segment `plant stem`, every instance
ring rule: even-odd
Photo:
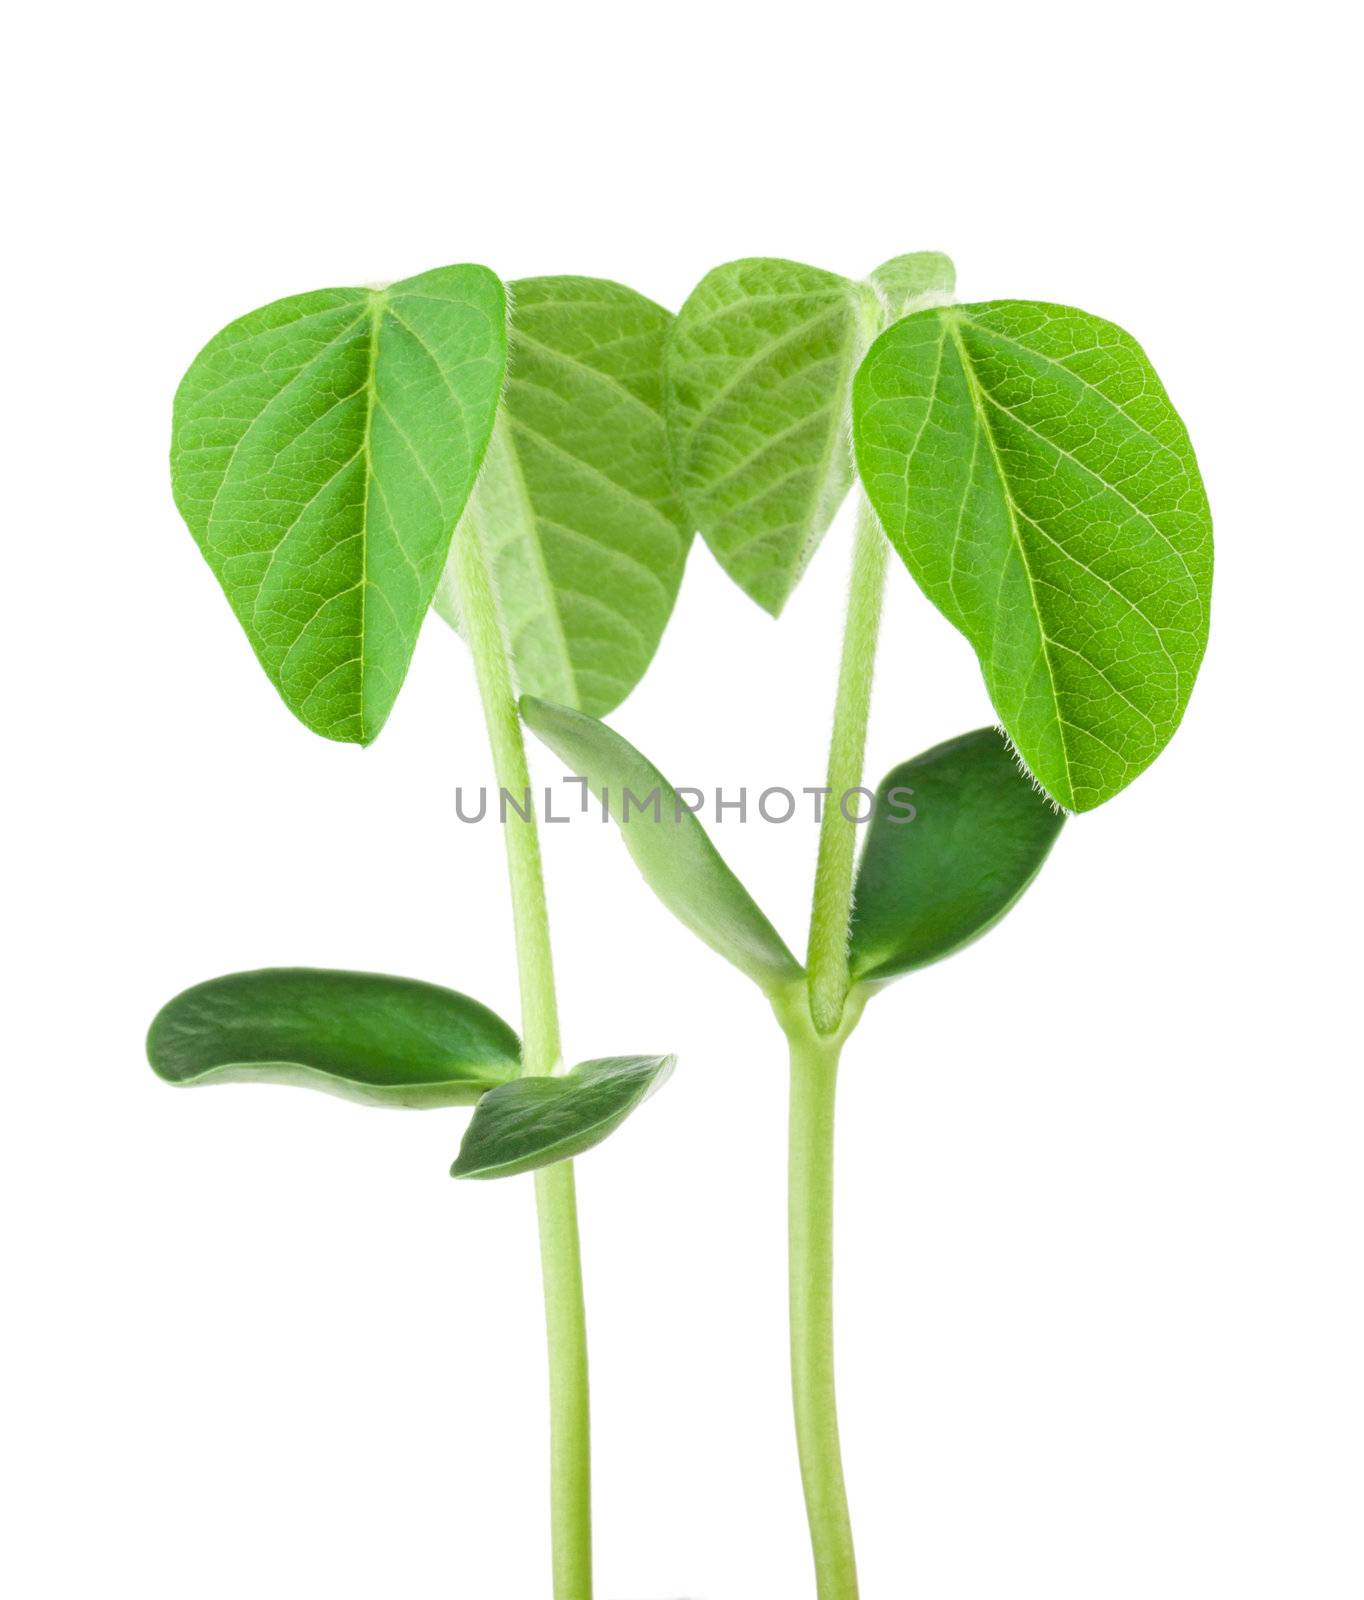
[[[815,1033],[807,1024],[803,1032],[790,1028],[791,1062],[788,1187],[789,1301],[792,1388],[798,1450],[816,1572],[818,1600],[856,1600],[858,1589],[854,1549],[843,1472],[836,1406],[833,1342],[833,1203],[835,1091],[842,1037],[828,1038]]]
[[[852,571],[827,772],[828,793],[822,815],[807,961],[811,1014],[818,1033],[829,1036],[838,1029],[850,987],[847,947],[856,847],[856,826],[844,811],[844,799],[861,783],[868,717],[886,566],[886,539],[865,496],[859,499]]]
[[[857,1600],[858,1586],[837,1419],[833,1339],[833,1229],[835,1092],[841,1047],[858,1020],[865,996],[851,990],[847,951],[856,849],[856,827],[843,803],[861,781],[886,565],[886,541],[868,501],[859,499],[852,568],[829,757],[812,908],[805,992],[776,1001],[775,1010],[790,1043],[791,1063],[788,1201],[790,1329],[792,1386],[798,1448],[820,1600]]]
[[[587,1344],[574,1170],[570,1161],[537,1170],[534,1175],[550,1368],[551,1523],[553,1548],[553,1594],[556,1600],[592,1600],[592,1559],[590,1428]]]
[[[548,1342],[551,1451],[551,1511],[554,1600],[592,1600],[592,1571],[589,1401],[586,1332],[574,1174],[571,1162],[561,1162],[534,1173]],[[474,519],[467,517],[456,533],[455,554],[460,605],[473,660],[498,783],[519,807],[531,796],[529,773],[505,640],[481,540]],[[524,1075],[551,1075],[560,1065],[560,1035],[541,854],[533,807],[526,805],[526,818],[509,804],[504,829],[512,901],[521,997]]]

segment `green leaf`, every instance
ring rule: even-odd
[[[741,588],[773,615],[779,615],[848,491],[853,471],[849,440],[849,389],[854,371],[873,335],[913,295],[952,288],[951,263],[932,253],[888,261],[866,284],[784,259],[751,258],[721,266],[708,273],[683,305],[668,341],[666,406],[677,482],[686,510],[721,565]]]
[[[1153,761],[1180,723],[1206,644],[1212,569],[1212,531],[1207,501],[1186,431],[1143,351],[1124,330],[1083,312],[1054,305],[1004,301],[917,312],[878,337],[854,384],[854,433],[860,476],[888,536],[922,589],[974,646],[999,717],[1037,780],[1068,809],[1085,811],[1112,797]]]
[[[879,295],[885,308],[887,325],[930,303],[943,303],[950,298],[955,287],[955,267],[949,257],[937,252],[918,252],[892,258],[869,274],[868,282]]]
[[[445,267],[382,289],[330,289],[277,301],[234,322],[204,347],[183,379],[175,399],[171,464],[175,499],[267,673],[291,710],[313,731],[337,740],[367,744],[379,733],[399,691],[450,544],[488,446],[506,365],[505,302],[500,280],[482,266]]]
[[[508,286],[511,310],[509,374],[492,446],[469,509],[487,555],[520,689],[600,715],[627,697],[648,666],[674,605],[692,535],[673,491],[662,405],[662,350],[672,314],[627,287],[600,279],[564,276],[520,280]],[[436,597],[437,611],[458,627],[458,600],[451,557]]]
[[[409,979],[357,972],[281,968],[233,974],[199,984],[171,1000],[154,1019],[147,1041],[148,1058],[156,1073],[170,1083],[269,1082],[311,1087],[363,1102],[418,1107],[472,1104],[491,1087],[514,1077],[521,1066],[517,1034],[491,1010],[459,992]]]
[[[877,984],[941,959],[981,936],[1011,908],[1039,871],[1063,825],[1064,816],[1026,779],[997,729],[987,728],[960,736],[894,768],[882,782],[858,872],[850,934],[849,967],[854,980]]]
[[[783,260],[752,258],[717,267],[705,276],[680,310],[669,340],[667,371],[668,422],[678,485],[687,512],[721,565],[741,588],[773,615],[779,614],[851,485],[852,465],[847,440],[847,398],[852,375],[880,320],[880,303],[871,288],[819,269]]]
[[[576,1065],[568,1075],[523,1077],[492,1090],[482,1098],[467,1129],[450,1175],[467,1178],[492,1178],[516,1175],[571,1158],[601,1142],[668,1078],[676,1061],[673,1056],[632,1056],[593,1060]]]
[[[802,970],[775,929],[721,857],[700,822],[658,770],[619,734],[590,716],[527,696],[520,701],[523,720],[606,804],[643,876],[662,902],[703,941],[770,993],[801,978]]]

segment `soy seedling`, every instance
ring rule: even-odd
[[[668,335],[666,411],[677,486],[688,516],[728,574],[763,608],[778,615],[853,484],[859,501],[805,963],[800,963],[654,765],[593,715],[528,696],[524,720],[608,805],[638,866],[658,897],[698,936],[758,984],[787,1039],[790,1057],[789,1233],[791,1368],[797,1439],[819,1600],[853,1600],[859,1591],[836,1415],[832,1329],[834,1109],[839,1059],[869,1000],[891,982],[966,947],[1010,910],[1040,869],[1069,814],[1110,800],[1158,756],[1180,722],[1206,645],[1213,542],[1207,502],[1185,428],[1140,346],[1116,325],[1072,308],[1017,300],[955,305],[953,267],[943,255],[897,257],[859,283],[795,262],[751,258],[711,271],[689,297]],[[880,784],[860,861],[850,800],[860,785],[887,557],[890,549],[975,653],[1000,726],[967,733],[898,766]],[[655,811],[621,803],[657,788],[663,801]]]
[[[587,1349],[572,1160],[606,1136],[668,1076],[669,1056],[604,1057],[564,1071],[542,868],[516,700],[517,687],[596,714],[617,706],[646,670],[671,611],[691,538],[672,489],[662,401],[663,351],[670,315],[632,290],[598,279],[552,276],[505,286],[485,267],[459,264],[379,289],[327,289],[274,302],[225,327],[194,360],[175,397],[171,467],[176,502],[270,679],[293,714],[319,736],[368,746],[380,733],[401,686],[432,602],[463,632],[472,655],[498,784],[512,799],[504,828],[518,959],[523,1038],[481,1003],[453,990],[394,976],[300,968],[239,973],[200,984],[173,999],[154,1020],[147,1045],[152,1067],[173,1084],[251,1081],[302,1085],[385,1106],[475,1106],[452,1174],[477,1179],[534,1171],[549,1340],[553,1589],[556,1600],[590,1600],[592,1579]]]

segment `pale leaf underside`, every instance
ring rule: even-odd
[[[668,422],[680,492],[687,511],[721,565],[750,596],[774,615],[780,612],[848,490],[852,476],[847,427],[848,394],[853,372],[880,316],[880,304],[870,286],[790,261],[756,259],[732,263],[710,272],[692,293],[673,327],[668,356]]]
[[[940,252],[922,251],[896,257],[882,264],[870,274],[867,281],[881,299],[884,309],[884,322],[888,325],[915,310],[931,305],[948,303],[955,287],[955,267],[950,258]]]
[[[468,513],[488,560],[519,689],[596,714],[611,710],[628,695],[649,665],[673,607],[691,539],[672,489],[662,408],[662,350],[671,314],[628,288],[596,278],[555,277],[519,281],[509,286],[512,305],[508,380],[492,446]],[[458,626],[452,560],[437,596],[437,610]]]

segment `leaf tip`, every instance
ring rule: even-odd
[[[163,1042],[164,1031],[169,1025],[173,1008],[181,997],[177,996],[162,1006],[155,1014],[146,1033],[144,1047],[147,1062],[153,1072],[162,1082],[179,1087],[190,1081],[183,1073],[176,1073],[171,1066]]]
[[[1036,793],[1042,796],[1063,820],[1069,815],[1087,808],[1078,804],[1070,792],[1065,799],[1058,798],[1034,773],[1007,728],[1001,723],[996,725],[996,730],[1019,772],[1028,782]]]

